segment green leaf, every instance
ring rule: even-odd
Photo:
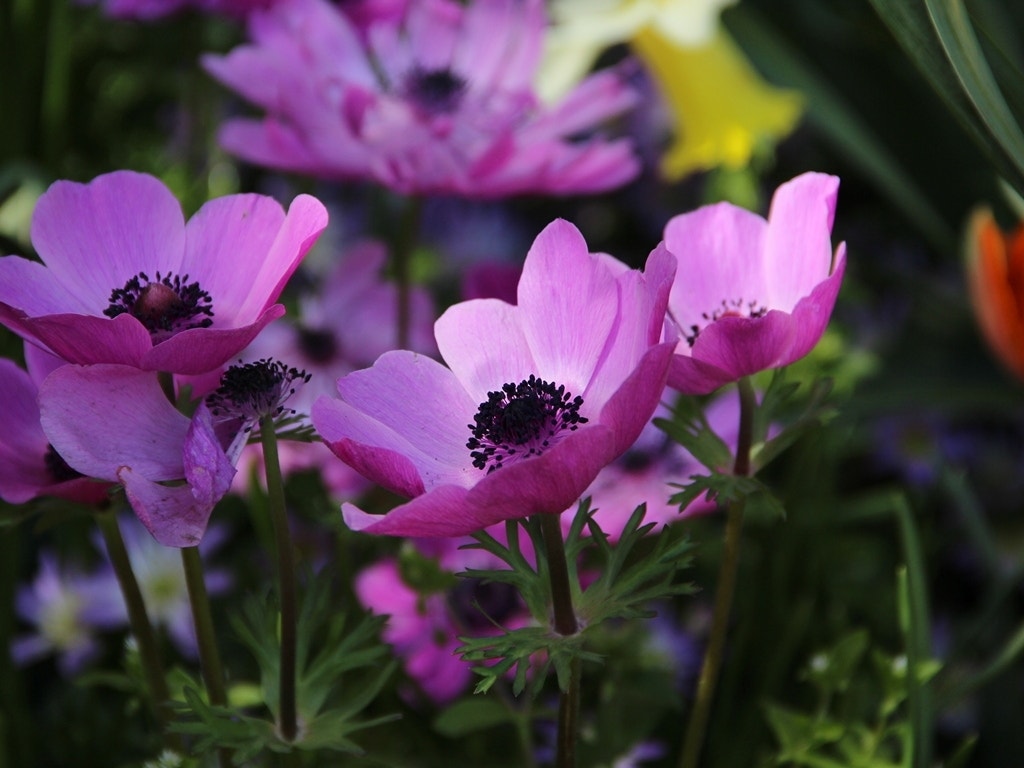
[[[672,419],[655,418],[653,423],[684,448],[705,467],[712,471],[724,471],[731,467],[733,458],[730,448],[710,427],[705,415],[702,402],[696,398],[681,396],[675,406]]]
[[[433,727],[441,734],[450,738],[458,738],[472,733],[515,721],[515,714],[506,706],[496,699],[480,696],[461,699],[443,711],[434,721]]]
[[[866,629],[858,629],[845,636],[829,650],[816,654],[811,660],[803,675],[809,681],[818,687],[826,697],[839,692],[844,692],[853,678],[856,668],[860,663],[869,644],[869,635]]]
[[[976,59],[980,53],[972,31],[963,29],[966,19],[961,20],[962,4],[954,1],[959,9],[926,0],[870,0],[872,5],[907,54],[941,97],[978,146],[989,156],[999,173],[1008,179],[1018,192],[1024,192],[1024,155],[1014,155],[1020,138],[1014,136],[1015,131],[1004,124],[1005,114],[979,114],[977,108],[990,109],[989,101],[1006,103],[999,94],[991,92],[991,72]],[[1011,144],[1005,145],[992,131],[993,124]],[[1003,113],[1002,107],[995,106],[997,112]],[[982,85],[988,79],[989,85]]]
[[[905,169],[899,157],[893,154],[848,103],[834,86],[822,77],[820,68],[804,58],[773,28],[764,15],[740,3],[722,16],[727,27],[763,71],[774,81],[798,89],[803,95],[807,119],[827,142],[831,143],[841,154],[855,160],[862,171],[888,200],[907,216],[938,250],[948,250],[956,240],[955,233]],[[907,0],[894,0],[900,5]]]
[[[1024,136],[999,87],[985,57],[967,14],[966,8],[961,0],[925,0],[929,15],[939,40],[965,93],[976,109],[979,116],[990,133],[1013,161],[1018,172],[1024,173]]]

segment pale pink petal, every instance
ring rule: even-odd
[[[840,243],[836,251],[836,266],[832,275],[813,288],[810,295],[799,300],[792,314],[795,333],[789,350],[783,357],[780,364],[787,365],[801,358],[810,352],[820,339],[830,319],[840,288],[845,269],[845,244]]]
[[[834,176],[818,173],[806,173],[780,186],[773,196],[764,243],[764,265],[768,286],[768,295],[764,302],[774,308],[791,311],[798,301],[809,294],[813,288],[830,274],[832,263],[831,233],[838,191],[839,179]]]
[[[586,391],[581,393],[592,408],[600,408],[623,384],[624,378],[635,369],[641,359],[661,337],[665,313],[675,271],[675,258],[660,243],[648,258],[644,273],[633,270],[609,256],[597,257],[616,274],[620,293],[619,317],[593,378]]]
[[[556,220],[547,226],[536,238],[526,258],[518,291],[518,307],[522,314],[522,328],[538,367],[537,376],[565,387],[575,395],[582,393],[589,383],[613,325],[616,321],[618,309],[618,289],[615,277],[605,264],[590,255],[583,237],[573,225],[563,220]]]
[[[722,302],[754,302],[759,306],[768,307],[766,268],[761,257],[766,227],[765,221],[755,214],[727,203],[717,203],[672,218],[665,227],[665,246],[677,257],[678,265],[670,302],[675,319],[685,334],[691,333],[692,326],[703,328],[716,311],[722,310]]]
[[[40,386],[39,399],[42,427],[49,441],[70,466],[86,476],[115,481],[120,467],[131,466],[134,471],[154,480],[170,480],[183,477],[181,447],[189,427],[189,419],[177,411],[167,400],[154,373],[117,365],[94,365],[85,367],[69,365],[55,370]]]
[[[185,258],[181,270],[210,294],[213,314],[213,328],[228,328],[252,322],[255,316],[247,317],[238,313],[250,292],[251,280],[238,280],[239,271],[255,276],[263,267],[264,260],[286,216],[279,203],[266,196],[251,194],[238,194],[207,201],[186,224]]]
[[[468,394],[451,371],[430,358],[407,351],[394,351],[383,354],[371,368],[355,372],[338,380],[338,391],[345,402],[404,437],[413,446],[453,468],[462,467],[468,463],[468,450],[464,447],[470,435],[469,425],[479,406]]]
[[[187,484],[168,486],[153,482],[130,466],[122,466],[117,474],[117,480],[124,486],[127,497],[136,515],[158,543],[170,547],[186,547],[198,545],[206,529],[213,506],[206,500],[197,500]]]
[[[106,306],[112,290],[121,287],[141,270],[152,276],[156,272],[178,272],[184,251],[184,218],[178,201],[159,180],[151,176],[130,171],[118,171],[97,177],[88,185],[58,180],[39,198],[32,218],[31,231],[32,242],[57,282],[78,293],[89,307]]]
[[[675,345],[670,342],[650,347],[619,388],[604,405],[600,413],[600,423],[611,428],[615,438],[613,446],[613,458],[622,454],[634,443],[654,413],[664,391]]]
[[[0,302],[10,310],[30,316],[35,316],[72,311],[83,313],[102,311],[109,303],[101,298],[90,302],[72,286],[66,286],[54,280],[50,270],[42,264],[17,256],[0,257]]]
[[[280,294],[285,284],[328,223],[328,215],[325,207],[320,201],[310,195],[299,195],[293,200],[270,248],[262,262],[258,263],[256,273],[248,282],[250,286],[244,302],[238,309],[237,318],[257,318]]]
[[[487,400],[488,393],[499,389],[506,383],[517,383],[537,374],[540,368],[534,360],[520,324],[521,313],[518,308],[495,299],[481,299],[459,303],[449,308],[435,323],[435,336],[442,356],[476,405]]]

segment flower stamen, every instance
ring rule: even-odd
[[[111,292],[109,303],[103,314],[111,318],[127,313],[139,320],[158,343],[182,330],[209,327],[213,321],[212,300],[208,292],[201,289],[198,282],[188,282],[189,276],[156,273],[155,280],[151,280],[145,272],[140,272],[127,281],[124,286]]]
[[[408,72],[405,78],[404,89],[407,98],[426,114],[449,114],[457,110],[466,89],[466,81],[449,69],[427,70],[418,66]]]
[[[578,413],[584,398],[567,393],[564,386],[541,380],[533,375],[518,384],[507,383],[498,391],[489,392],[487,401],[481,403],[472,423],[468,426],[473,435],[467,443],[474,466],[489,473],[501,468],[508,462],[542,454],[564,432],[574,431],[589,420]]]
[[[710,312],[704,312],[700,315],[704,321],[703,325],[694,324],[690,326],[689,333],[684,334],[685,342],[692,348],[704,327],[720,319],[727,317],[759,318],[764,316],[769,309],[765,306],[760,304],[756,301],[748,301],[741,298],[732,300],[722,300],[719,307]]]

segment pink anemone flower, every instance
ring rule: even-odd
[[[176,410],[167,399],[155,374],[126,366],[101,364],[90,366],[65,365],[52,373],[41,385],[39,398],[43,428],[51,443],[70,466],[84,475],[122,484],[135,514],[158,542],[166,546],[181,547],[197,545],[202,537],[215,504],[227,493],[235,472],[234,463],[242,446],[229,436],[220,435],[209,407],[202,401],[191,419]]]
[[[657,406],[675,342],[661,343],[666,304],[676,262],[661,245],[650,254],[643,274],[606,255],[591,255],[580,232],[560,219],[542,230],[526,257],[515,306],[490,298],[454,304],[434,325],[439,352],[450,368],[408,350],[384,353],[371,368],[349,374],[338,381],[339,400],[323,397],[313,405],[313,424],[337,456],[375,482],[411,500],[382,517],[368,514],[347,503],[342,507],[348,526],[374,533],[425,537],[465,535],[504,520],[540,513],[559,513],[575,502],[600,470],[632,445]]]
[[[196,375],[218,368],[245,348],[264,326],[284,313],[283,305],[272,303],[328,221],[325,207],[312,196],[297,196],[287,214],[273,198],[252,194],[231,195],[207,202],[186,224],[178,200],[157,178],[125,170],[99,176],[88,185],[58,180],[39,198],[32,221],[31,238],[44,264],[13,256],[0,258],[0,323],[67,361],[80,364],[115,363],[147,370]]]
[[[780,186],[773,197],[768,219],[728,203],[713,204],[673,218],[666,224],[664,245],[678,258],[678,268],[670,299],[670,311],[682,332],[669,375],[669,386],[687,394],[707,394],[727,383],[766,369],[783,367],[805,356],[819,340],[828,322],[839,291],[845,267],[845,242],[832,251],[831,236],[839,179],[833,176],[808,172]]]
[[[534,90],[546,23],[543,0],[413,0],[401,23],[373,23],[363,36],[344,13],[324,0],[284,0],[248,19],[251,42],[223,56],[206,56],[202,63],[215,78],[267,112],[263,119],[232,119],[220,130],[220,144],[231,153],[259,165],[333,179],[369,179],[404,194],[448,194],[488,199],[526,193],[565,194],[607,191],[630,181],[640,170],[629,139],[579,138],[632,106],[637,98],[620,71],[606,70],[589,77],[553,108],[543,105]]]

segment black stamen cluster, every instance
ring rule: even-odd
[[[702,317],[706,323],[714,322],[727,315],[733,315],[751,318],[759,318],[765,315],[768,310],[764,305],[758,305],[756,301],[745,301],[741,299],[727,300],[723,299],[719,308],[709,312],[703,312]],[[690,334],[685,334],[684,337],[688,344],[692,348],[702,329],[699,325],[690,325]]]
[[[208,292],[201,289],[198,282],[188,282],[189,275],[162,275],[158,272],[152,282],[145,272],[140,272],[125,283],[124,287],[112,291],[108,307],[102,313],[111,318],[127,313],[133,315],[152,333],[163,333],[201,327],[209,327],[213,321],[212,300]]]
[[[466,81],[448,69],[426,70],[417,66],[407,74],[405,80],[405,94],[414,104],[425,112],[446,114],[456,111],[466,89]]]
[[[468,426],[473,435],[467,443],[474,466],[489,473],[501,468],[506,460],[517,455],[524,457],[539,454],[550,445],[550,439],[561,431],[574,431],[589,420],[578,413],[584,399],[565,391],[564,385],[557,386],[532,376],[518,384],[507,383],[498,391],[489,392],[487,401],[481,403],[472,423]]]
[[[207,404],[214,415],[223,418],[241,417],[248,422],[255,422],[267,416],[275,418],[286,414],[283,404],[296,390],[295,382],[307,383],[311,378],[310,374],[271,359],[262,359],[253,363],[233,365],[223,374],[219,388],[207,398]]]
[[[67,463],[53,447],[54,446],[48,444],[46,452],[44,455],[44,461],[47,471],[54,482],[65,482],[83,477],[83,475],[71,467]]]

